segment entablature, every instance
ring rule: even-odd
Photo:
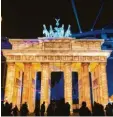
[[[6,63],[7,62],[105,62],[107,61],[107,57],[105,56],[70,56],[72,55],[65,56],[67,55],[57,56],[59,55],[54,56],[46,55],[48,56],[44,55],[41,56],[35,55],[30,56],[32,55],[15,55],[17,56],[13,55],[7,55]]]
[[[4,56],[10,55],[17,56],[21,55],[20,56],[22,55],[27,56],[27,55],[30,56],[104,56],[109,57],[109,56],[111,52],[110,50],[95,50],[97,51],[93,50],[14,50],[6,49],[2,49],[2,52]]]

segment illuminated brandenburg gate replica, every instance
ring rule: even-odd
[[[86,39],[64,38],[55,38],[51,39],[45,38],[39,38],[37,39],[30,39],[32,40],[27,39],[21,40],[23,39],[9,39],[9,41],[12,45],[12,49],[2,49],[3,55],[4,55],[6,59],[7,69],[6,81],[5,90],[5,98],[10,102],[19,106],[20,108],[20,104],[26,102],[28,103],[28,107],[31,113],[32,111],[33,113],[35,106],[35,96],[36,90],[35,92],[36,84],[36,73],[41,70],[41,89],[40,104],[42,104],[44,100],[45,101],[46,109],[50,101],[50,88],[51,72],[55,71],[57,70],[53,68],[58,67],[57,71],[63,71],[64,73],[64,94],[65,102],[69,102],[71,106],[71,111],[72,109],[72,71],[74,71],[78,72],[78,79],[79,105],[81,106],[82,101],[86,101],[87,102],[87,106],[91,109],[91,102],[90,89],[91,91],[89,76],[89,72],[91,72],[92,85],[92,89],[93,101],[95,101],[103,105],[108,103],[108,90],[106,72],[106,63],[111,51],[105,50],[101,50],[101,45],[103,44],[104,40],[94,39],[89,39],[91,40]],[[23,87],[23,90],[21,90],[21,87]]]

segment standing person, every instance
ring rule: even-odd
[[[106,109],[106,116],[112,116],[112,106],[109,102],[106,106],[105,111]]]
[[[12,108],[13,104],[11,102],[9,105],[9,111],[11,117],[12,115]]]
[[[95,101],[93,106],[92,113],[93,116],[98,116],[99,114],[99,104],[96,102]]]
[[[24,104],[22,104],[20,111],[20,115],[23,116],[27,116],[29,111],[28,108],[26,101]]]
[[[79,110],[79,115],[82,116],[91,116],[91,112],[90,111],[86,105],[86,102],[82,102],[82,106]]]
[[[4,116],[4,103],[5,102],[1,101],[1,116]]]
[[[47,111],[47,116],[53,116],[53,115],[52,112],[53,114],[52,109],[52,104],[51,102],[48,106]]]
[[[112,108],[112,117],[113,115],[113,103],[111,104]]]
[[[10,105],[7,101],[4,106],[4,116],[10,116],[11,115],[10,110]]]
[[[99,104],[99,116],[105,116],[104,107],[102,104]]]
[[[36,116],[40,116],[40,106],[37,104],[35,108],[34,112]]]
[[[15,106],[12,110],[13,114],[13,116],[17,116],[18,114],[18,108],[16,104]]]
[[[65,114],[66,116],[70,116],[70,105],[67,101],[65,104]]]
[[[41,116],[44,116],[45,110],[45,100],[41,106]]]

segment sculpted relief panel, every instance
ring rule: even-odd
[[[70,43],[68,42],[45,42],[44,45],[44,50],[55,50],[56,49],[61,50],[61,49],[65,50],[65,49],[69,50],[71,47]]]
[[[72,49],[73,49],[76,50],[74,49],[79,50],[101,50],[101,42],[91,41],[74,41],[76,42],[72,43]]]

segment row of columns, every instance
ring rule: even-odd
[[[17,76],[21,78],[18,79],[22,82],[22,71],[20,76],[16,75],[16,78],[15,76],[16,72],[19,72],[16,69],[15,63],[8,63],[7,72],[6,84],[5,91],[5,98],[6,96],[8,101],[18,105],[19,107],[21,92],[21,87],[23,87],[22,95],[22,103],[26,102],[28,103],[28,107],[31,113],[32,111],[33,113],[35,106],[35,97],[36,73],[32,67],[32,64],[30,63],[25,63],[24,66],[24,72],[23,83],[20,83],[20,85],[16,86],[15,85],[15,81],[17,81]],[[92,83],[93,95],[93,99],[97,102],[101,103],[102,104],[106,104],[108,101],[108,91],[106,75],[106,64],[104,63],[99,63],[93,71],[92,74]],[[79,77],[78,76],[79,96],[79,103],[81,106],[82,101],[86,101],[88,107],[91,109],[91,103],[90,90],[89,71],[89,63],[81,63],[81,65],[78,73]],[[40,100],[41,98],[40,104],[42,104],[45,100],[45,104],[47,110],[47,107],[50,102],[50,88],[51,82],[50,84],[51,72],[49,67],[49,63],[41,63],[41,69],[42,73],[41,82],[41,95]],[[71,104],[71,109],[70,109],[72,112],[72,74],[71,63],[64,63],[64,92],[65,102],[69,102],[70,106]],[[97,82],[96,86],[95,87],[95,82]]]
[[[106,66],[105,68],[106,64],[107,63],[99,63],[95,68],[93,72],[92,73],[92,80],[93,84],[92,82],[93,92],[93,97],[95,100],[97,102],[104,105],[105,106],[108,102],[109,98],[108,100],[108,90],[107,81],[106,70]]]
[[[33,113],[35,106],[35,91],[36,85],[35,87],[36,81],[36,73],[32,68],[32,64],[30,63],[25,63],[24,66],[24,72],[20,69],[19,69],[15,63],[8,63],[7,66],[7,74],[6,79],[5,92],[5,96],[4,96],[6,100],[10,103],[12,102],[13,104],[18,106],[19,109],[21,104],[22,102],[22,104],[26,102],[28,103],[28,107],[31,113],[32,111]],[[21,99],[22,96],[22,101]]]

